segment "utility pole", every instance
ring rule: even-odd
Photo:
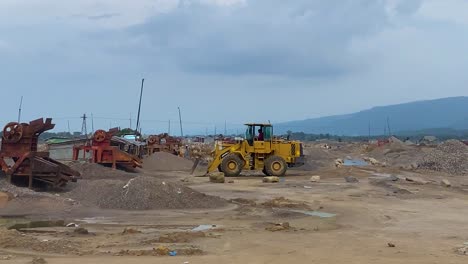
[[[132,124],[132,115],[130,112],[129,119],[129,127],[131,130]]]
[[[144,85],[144,81],[145,79],[143,78],[141,83],[141,87],[139,103],[137,119],[136,130],[135,128],[136,133],[139,131],[140,127],[140,113],[141,109],[142,97]]]
[[[391,131],[390,124],[390,120],[388,116],[387,119],[387,124],[389,135],[390,136],[392,136]]]
[[[183,130],[182,123],[181,110],[179,106],[178,108],[179,115],[180,129],[181,133],[181,137],[183,137]]]
[[[68,127],[68,132],[71,136],[70,126],[70,123],[68,119],[67,121]]]
[[[224,135],[227,135],[227,124],[225,119],[224,126]]]
[[[168,135],[172,134],[171,133],[171,120],[168,120]]]
[[[91,127],[92,125],[91,129],[92,127],[92,133],[94,133],[94,122],[93,113],[91,113],[91,120],[92,122]]]
[[[370,139],[371,137],[371,123],[369,119],[368,128],[368,141],[372,140]]]
[[[18,116],[18,123],[20,123],[21,119],[22,104],[23,100],[23,96],[21,96],[19,107]]]
[[[214,135],[216,138],[217,132],[217,128],[215,124],[214,131]]]
[[[87,118],[86,114],[82,114],[84,115],[81,117],[83,121],[82,122],[82,127],[81,134],[86,136],[86,139],[88,139],[87,128],[86,120]]]

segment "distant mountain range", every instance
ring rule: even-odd
[[[296,132],[301,132],[315,134],[327,134],[354,136],[369,134],[369,126],[372,135],[382,135],[390,127],[392,134],[404,133],[436,129],[459,130],[468,129],[468,97],[451,97],[433,100],[419,101],[394,105],[377,107],[351,114],[332,116],[275,124],[275,129],[277,134],[284,133],[289,130]]]

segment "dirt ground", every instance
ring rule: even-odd
[[[222,184],[209,183],[208,177],[195,177],[184,171],[142,171],[143,175],[185,185],[196,191],[228,200],[225,206],[213,209],[147,210],[143,211],[111,210],[84,206],[60,193],[37,198],[13,197],[7,202],[0,203],[0,263],[32,263],[33,257],[43,258],[47,263],[58,264],[97,263],[101,264],[146,263],[217,263],[405,263],[468,263],[468,255],[463,255],[463,248],[468,247],[468,176],[457,176],[429,171],[412,171],[393,166],[334,167],[333,160],[338,157],[360,156],[364,149],[355,145],[322,154],[320,149],[309,147],[308,152],[316,156],[314,162],[304,169],[289,170],[279,183],[263,183],[260,173],[248,173],[226,180],[234,182]],[[7,230],[14,224],[47,219],[42,223],[33,222],[19,228]],[[73,223],[80,227],[65,227],[50,220],[62,220],[65,225]],[[349,183],[345,181],[344,176],[354,176],[359,182]],[[320,182],[311,182],[310,177],[320,175]],[[445,178],[451,182],[450,188],[440,183]]]

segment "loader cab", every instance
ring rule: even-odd
[[[246,124],[247,128],[246,133],[246,141],[247,139],[249,145],[251,146],[260,147],[266,143],[271,143],[273,136],[273,128],[271,124]],[[263,140],[260,135],[260,134],[263,134]]]

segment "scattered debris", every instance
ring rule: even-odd
[[[159,243],[187,243],[193,241],[194,239],[207,237],[206,236],[204,232],[199,231],[197,232],[175,232],[163,235],[156,241]]]
[[[363,160],[369,163],[374,166],[377,166],[382,164],[376,159],[371,157],[370,157],[364,157]]]
[[[289,230],[291,228],[289,222],[283,222],[285,223],[268,224],[270,225],[266,227],[265,230],[273,232]]]
[[[320,176],[316,175],[315,176],[311,176],[310,181],[313,182],[320,182],[321,178]]]
[[[304,202],[298,202],[287,199],[283,197],[278,197],[280,198],[275,198],[271,200],[265,202],[261,204],[261,205],[265,207],[276,208],[286,208],[305,209],[310,209],[310,207]]]
[[[344,178],[347,183],[358,183],[359,181],[358,179],[352,176],[345,176]]]
[[[79,225],[75,223],[70,223],[65,226],[67,227],[71,227],[75,228],[79,227]]]
[[[157,253],[157,255],[163,256],[170,255],[168,254],[172,251],[170,249],[164,246],[160,246],[157,248],[153,250]]]
[[[280,178],[276,176],[270,176],[266,177],[263,177],[263,182],[266,183],[278,183],[280,180]]]
[[[131,228],[125,228],[122,233],[122,235],[129,235],[142,233],[141,231]]]

